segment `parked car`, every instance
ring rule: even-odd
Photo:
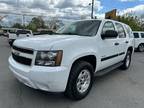
[[[127,69],[130,67],[131,59],[134,49],[134,44],[133,33],[130,27],[126,24],[111,20],[106,19],[102,20],[83,20],[74,22],[71,24],[64,27],[56,32],[55,36],[51,35],[35,37],[28,38],[16,40],[12,48],[12,54],[9,58],[9,67],[10,69],[18,80],[28,86],[36,89],[40,89],[45,91],[56,92],[64,92],[64,94],[70,98],[77,100],[83,99],[86,95],[87,96],[93,84],[94,76],[99,76],[103,75],[112,70],[119,67],[122,69]]]
[[[8,41],[10,45],[11,46],[12,46],[14,41],[17,39],[26,38],[24,37],[29,37],[33,36],[33,34],[31,30],[21,29],[16,29],[12,32],[8,32]]]
[[[3,34],[3,36],[8,38],[10,33],[11,34],[12,34],[16,32],[16,28],[2,28],[3,32],[2,36]]]
[[[3,36],[3,31],[4,30],[0,29],[0,36]]]
[[[135,45],[135,49],[136,49],[141,52],[144,52],[144,32],[142,31],[135,31],[133,32],[134,34]]]

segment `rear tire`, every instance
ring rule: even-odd
[[[65,93],[66,96],[74,100],[80,100],[87,96],[89,92],[91,89],[93,81],[94,74],[94,70],[92,65],[90,63],[83,61],[79,61],[75,63],[72,67],[69,78],[67,86]]]
[[[128,50],[125,58],[123,62],[123,66],[122,64],[121,69],[125,70],[129,68],[131,63],[131,52],[132,51]]]
[[[140,44],[138,47],[138,51],[140,52],[144,52],[144,44]]]

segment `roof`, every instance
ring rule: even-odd
[[[94,20],[98,20],[103,22],[108,21],[117,22],[128,26],[130,25],[125,24],[125,23],[114,20],[110,19],[84,19],[82,20],[76,20],[79,21],[87,21]]]
[[[135,33],[144,33],[144,31],[132,31]]]
[[[0,28],[3,30],[16,30],[18,28]]]

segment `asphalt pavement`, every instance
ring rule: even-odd
[[[7,39],[3,37],[0,37],[0,108],[144,108],[144,53],[137,52],[133,54],[132,63],[128,70],[124,71],[117,69],[111,72],[104,76],[100,77],[96,77],[91,91],[89,95],[84,99],[80,101],[73,101],[68,99],[64,97],[62,93],[50,93],[30,88],[17,81],[8,67],[8,58],[11,54],[9,45],[8,44]]]

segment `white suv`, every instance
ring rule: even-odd
[[[76,100],[84,98],[89,92],[92,86],[94,76],[100,76],[116,68],[120,67],[123,69],[128,69],[130,65],[131,61],[131,57],[134,50],[134,45],[133,34],[129,26],[125,24],[116,21],[110,20],[86,20],[78,21],[66,26],[61,29],[54,35],[34,37],[16,40],[12,48],[12,54],[9,59],[9,67],[17,79],[21,82],[30,87],[47,91],[54,92],[64,92],[65,95],[71,98]]]
[[[136,49],[141,52],[144,52],[144,32],[140,31],[135,31],[133,32],[134,34],[135,45],[135,49]]]
[[[13,43],[16,39],[26,38],[24,37],[29,37],[33,36],[32,31],[31,30],[21,29],[16,29],[10,32],[8,32],[8,41],[11,47]]]

